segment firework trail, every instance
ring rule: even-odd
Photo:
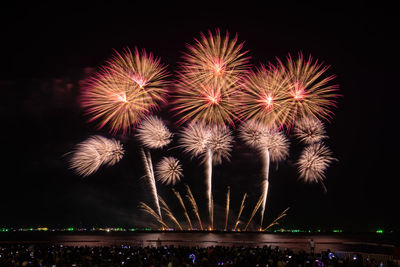
[[[238,113],[240,118],[245,121],[251,119],[259,122],[263,125],[270,128],[279,128],[293,121],[293,117],[291,111],[291,104],[289,96],[289,89],[292,85],[285,69],[276,67],[271,64],[268,67],[262,66],[255,71],[250,71],[244,76],[240,92],[237,94],[238,98],[237,103],[239,103],[238,108]]]
[[[144,164],[147,178],[151,189],[151,193],[153,197],[154,202],[159,217],[162,218],[161,210],[160,207],[159,202],[156,185],[154,177],[153,169],[152,165],[151,156],[149,152],[147,151],[145,152],[142,148],[141,151],[142,157]]]
[[[201,230],[203,230],[203,226],[200,217],[197,204],[193,195],[191,191],[189,186],[186,184],[185,184],[188,194],[186,196],[191,204],[192,206],[193,212],[195,213],[196,217],[198,220],[200,227]]]
[[[189,229],[192,230],[193,230],[192,224],[189,216],[187,212],[187,210],[182,198],[179,192],[175,191],[172,187],[173,194],[174,193],[183,209],[184,210],[184,214],[187,220],[189,225]]]
[[[226,199],[226,215],[225,224],[224,231],[228,230],[227,229],[228,221],[229,214],[230,198],[230,187],[228,186],[227,194]]]
[[[162,208],[168,217],[178,226],[180,230],[184,230],[183,229],[180,224],[176,218],[173,214],[172,212],[165,201],[164,201],[160,195],[158,195],[159,200],[161,203],[163,207]]]
[[[136,135],[143,145],[147,148],[151,149],[155,149],[162,148],[169,144],[172,140],[172,135],[168,129],[163,121],[159,118],[155,116],[149,116],[138,126]]]
[[[245,201],[247,197],[247,193],[245,193],[243,197],[239,211],[238,216],[235,223],[234,230],[235,232],[239,223],[240,217],[244,208]]]
[[[243,140],[250,146],[256,149],[260,152],[263,164],[262,167],[262,172],[264,179],[262,183],[262,195],[263,199],[261,211],[261,228],[263,222],[269,186],[269,170],[271,161],[276,162],[282,161],[288,156],[289,152],[289,142],[286,136],[280,131],[268,128],[261,124],[253,120],[249,120],[242,124],[240,131],[240,135]]]
[[[154,211],[151,207],[146,204],[142,202],[139,203],[139,208],[143,210],[147,213],[154,217],[164,228],[169,228],[159,215],[158,215],[156,211]]]
[[[214,223],[213,225],[214,219],[214,200],[212,194],[211,197],[211,201],[210,216],[210,225],[209,230],[214,230]]]
[[[275,225],[276,225],[280,224],[278,222],[279,220],[287,215],[286,212],[291,208],[289,207],[285,209],[271,224],[266,227],[267,228],[262,229],[262,231],[265,231],[271,227]]]
[[[264,199],[264,195],[262,194],[259,199],[255,207],[256,208],[254,208],[249,220],[244,229],[244,231],[247,231],[247,229],[254,216],[255,215],[262,204]]]
[[[300,117],[311,117],[324,119],[328,119],[332,117],[333,113],[330,108],[335,106],[336,102],[334,99],[340,96],[335,92],[338,90],[338,86],[328,84],[336,77],[332,75],[324,78],[324,73],[328,70],[329,66],[324,66],[316,60],[314,63],[311,54],[306,62],[303,58],[303,56],[300,52],[297,60],[293,60],[289,54],[286,65],[279,60],[279,68],[287,72],[287,76],[290,78],[291,86],[288,87],[289,91],[289,99],[293,118]]]
[[[82,91],[82,99],[81,103],[87,114],[91,117],[89,121],[100,121],[99,128],[103,128],[107,124],[111,133],[116,134],[120,129],[124,133],[134,126],[139,123],[142,117],[148,114],[148,112],[157,108],[159,103],[165,101],[167,81],[164,79],[168,76],[164,65],[160,64],[160,60],[145,52],[139,53],[137,48],[133,54],[128,48],[122,55],[118,53],[104,66],[90,78],[87,84]]]
[[[182,172],[182,168],[179,162],[180,161],[173,157],[165,157],[157,164],[156,169],[156,173],[158,181],[160,181],[164,184],[169,185],[174,185],[178,182],[179,182],[183,175]]]
[[[296,137],[302,142],[306,144],[311,144],[319,142],[326,138],[327,138],[323,123],[319,120],[315,118],[311,117],[305,117],[300,119],[295,122],[294,133],[295,137]]]
[[[90,137],[84,141],[76,145],[76,146],[72,152],[72,156],[69,160],[69,168],[74,170],[78,175],[85,177],[90,175],[98,170],[102,165],[111,166],[116,164],[122,159],[124,152],[123,146],[120,143],[120,142],[114,139],[108,139],[99,135],[95,135]]]
[[[180,74],[188,79],[191,83],[196,84],[203,82],[208,82],[218,80],[225,80],[229,81],[239,76],[248,69],[248,65],[249,57],[245,57],[246,51],[242,52],[243,43],[237,44],[237,35],[231,40],[228,31],[225,36],[221,36],[219,29],[217,29],[214,35],[211,31],[208,31],[208,36],[202,33],[200,40],[195,39],[195,45],[187,45],[188,52],[184,53],[184,59],[180,66]]]
[[[325,179],[325,172],[331,162],[337,159],[332,156],[332,151],[322,143],[316,143],[312,144],[305,148],[301,154],[297,163],[299,176],[300,179],[307,183],[319,182],[323,187],[326,192],[326,188],[322,181]]]

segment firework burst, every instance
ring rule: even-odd
[[[322,183],[325,177],[325,172],[327,168],[328,168],[332,161],[337,160],[332,155],[332,151],[322,143],[316,143],[310,145],[304,149],[297,162],[299,177],[301,179],[307,183],[319,182]]]
[[[170,143],[172,139],[172,135],[162,120],[155,116],[149,116],[141,123],[137,129],[137,133],[136,135],[143,145],[148,148],[153,149],[160,148],[164,147]]]
[[[306,62],[300,52],[297,60],[293,60],[289,54],[286,65],[279,60],[280,68],[286,72],[290,80],[291,86],[288,87],[289,91],[289,98],[291,109],[293,119],[297,117],[312,117],[324,119],[332,118],[333,112],[329,109],[334,106],[336,102],[335,100],[339,95],[335,92],[339,89],[337,85],[330,85],[330,83],[335,77],[334,75],[323,77],[329,66],[324,66],[316,60],[315,63],[310,55]]]
[[[157,164],[156,169],[156,174],[157,180],[162,182],[163,184],[170,185],[174,185],[178,182],[179,182],[183,175],[182,172],[182,168],[179,162],[180,161],[173,157],[165,157]]]
[[[279,128],[292,121],[291,105],[288,92],[291,86],[291,81],[288,77],[285,69],[276,67],[269,63],[269,67],[262,66],[255,71],[251,71],[246,75],[245,75],[243,80],[240,94],[237,94],[238,98],[238,110],[239,117],[243,120],[253,119],[258,121],[269,128]]]
[[[323,140],[323,139],[327,137],[323,123],[319,120],[315,118],[311,117],[305,117],[296,121],[294,129],[294,135],[302,142],[306,144],[310,144],[319,142]]]
[[[195,44],[187,46],[188,51],[184,55],[184,60],[180,65],[180,73],[188,79],[192,83],[196,84],[202,82],[207,82],[217,80],[225,80],[229,81],[241,75],[248,67],[248,62],[249,58],[245,56],[248,51],[242,51],[243,43],[237,44],[237,35],[231,40],[228,31],[225,36],[221,36],[220,31],[217,29],[214,35],[211,31],[208,31],[208,36],[202,33],[200,40],[195,39]]]
[[[154,58],[152,54],[147,54],[144,50],[141,54],[136,48],[134,53],[127,49],[123,55],[117,53],[111,60],[89,79],[88,83],[82,91],[82,105],[90,117],[90,121],[100,121],[99,128],[103,127],[107,124],[114,135],[121,129],[124,133],[139,122],[143,116],[158,106],[159,102],[164,101],[167,83],[165,79],[167,75],[165,68],[161,63],[159,59]]]
[[[210,129],[200,124],[195,123],[188,126],[181,132],[180,145],[183,148],[184,152],[189,154],[193,157],[202,156],[206,150],[209,138],[211,134]]]
[[[85,177],[97,171],[102,165],[111,166],[117,163],[122,159],[124,152],[123,146],[120,143],[120,142],[114,139],[108,139],[99,135],[95,135],[90,137],[86,140],[76,145],[76,146],[69,161],[70,165],[70,169],[72,169],[79,175]]]

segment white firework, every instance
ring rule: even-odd
[[[231,150],[232,150],[232,146],[233,138],[231,132],[227,127],[221,126],[213,126],[210,130],[210,138],[208,139],[207,148],[211,150],[213,164],[221,164],[223,159],[229,159]]]
[[[181,164],[180,164],[179,160],[173,157],[165,157],[157,164],[156,169],[156,174],[157,180],[167,185],[174,185],[181,180],[182,176],[183,176]]]
[[[211,131],[204,126],[200,124],[194,123],[185,128],[182,132],[180,142],[180,146],[183,147],[184,152],[192,155],[192,157],[196,157],[204,154],[206,151],[210,136],[211,136]]]
[[[79,175],[85,177],[90,175],[98,170],[102,165],[111,166],[117,163],[122,159],[124,152],[123,147],[120,142],[114,139],[108,139],[99,135],[95,135],[90,137],[84,141],[76,145],[76,146],[69,161],[70,165],[70,169],[72,169]]]
[[[325,178],[325,171],[330,165],[332,161],[337,160],[333,157],[330,149],[322,143],[316,143],[310,145],[305,148],[299,158],[297,164],[298,168],[299,178],[308,183],[318,182],[322,182]]]
[[[163,121],[159,118],[155,116],[149,116],[141,123],[137,129],[137,136],[144,146],[148,148],[153,149],[163,148],[171,142],[172,138],[172,133],[168,129]]]
[[[311,144],[316,143],[321,141],[325,138],[327,137],[323,123],[319,120],[313,117],[305,117],[296,121],[294,129],[294,135],[302,142],[306,144]]]

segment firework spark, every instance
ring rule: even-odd
[[[157,180],[162,182],[163,184],[170,185],[174,185],[178,182],[179,182],[183,175],[182,172],[182,168],[179,162],[179,160],[173,157],[165,157],[157,164],[156,169],[156,174]]]
[[[158,196],[160,203],[161,201],[162,208],[168,217],[178,226],[180,230],[184,230],[183,229],[180,224],[176,218],[173,214],[172,212],[163,198],[159,195]]]
[[[69,161],[69,168],[74,170],[78,175],[85,177],[90,175],[98,170],[102,165],[111,166],[115,164],[121,160],[124,154],[124,150],[120,142],[114,139],[108,139],[99,135],[95,135],[90,137],[84,141],[76,145],[75,150],[71,153],[73,154]]]
[[[226,214],[225,225],[224,229],[225,231],[227,230],[228,220],[229,214],[230,198],[230,187],[228,186],[226,198]]]
[[[180,141],[180,145],[183,149],[185,153],[191,154],[192,157],[196,157],[204,154],[206,150],[209,138],[211,134],[210,130],[206,127],[199,124],[195,123],[188,126],[182,131]]]
[[[325,172],[328,167],[333,160],[338,160],[332,157],[332,153],[329,148],[322,143],[316,143],[310,145],[304,149],[297,162],[299,177],[301,179],[307,183],[319,182],[322,183],[325,177]]]
[[[244,203],[245,205],[245,201],[247,197],[247,193],[244,193],[244,194],[241,204],[239,211],[234,227],[234,230],[235,232],[240,221],[240,217],[245,206]]]
[[[274,220],[271,224],[266,227],[267,228],[262,229],[262,231],[266,231],[267,230],[271,227],[275,225],[278,225],[279,223],[278,221],[282,218],[286,216],[287,215],[286,212],[291,208],[289,207],[287,208],[275,219]]]
[[[99,128],[103,128],[107,124],[114,135],[121,129],[124,133],[139,122],[149,111],[157,108],[159,103],[163,101],[166,95],[167,78],[166,68],[161,64],[159,59],[154,58],[152,54],[147,54],[144,50],[141,54],[136,48],[134,54],[128,49],[122,55],[118,53],[111,60],[89,79],[87,84],[82,91],[82,105],[86,112],[91,117],[90,121],[100,121]]]
[[[189,226],[189,230],[193,230],[192,224],[189,216],[187,212],[187,210],[182,198],[179,192],[178,192],[172,188],[173,193],[174,193],[178,200],[180,204],[184,211],[184,214],[188,222]]]
[[[195,214],[200,226],[200,229],[203,230],[203,226],[199,213],[197,204],[193,195],[191,191],[189,186],[186,184],[185,184],[188,194],[186,196],[191,204],[192,205],[192,209]]]
[[[238,95],[238,112],[241,119],[244,120],[252,119],[257,121],[270,128],[279,128],[292,121],[291,105],[289,95],[289,88],[292,86],[285,70],[285,69],[276,67],[269,63],[269,67],[262,66],[255,71],[251,71],[244,77],[241,90]]]
[[[311,117],[305,117],[296,121],[294,129],[294,135],[302,142],[306,144],[310,144],[319,142],[323,140],[323,139],[327,137],[326,134],[323,123],[319,120],[315,118]]]
[[[138,138],[144,146],[151,149],[155,149],[164,147],[170,143],[172,139],[172,135],[162,120],[155,116],[149,116],[141,123],[137,129],[137,134],[136,134]]]
[[[279,62],[281,69],[286,71],[291,83],[289,90],[289,97],[293,118],[298,117],[312,117],[324,119],[328,119],[332,117],[333,113],[330,108],[336,105],[335,97],[336,99],[339,95],[335,92],[339,89],[337,85],[330,85],[330,82],[336,77],[333,75],[324,77],[325,72],[328,70],[329,66],[324,66],[316,60],[315,63],[310,55],[306,62],[300,52],[297,60],[293,60],[289,54],[286,65],[280,61]]]
[[[147,213],[154,217],[164,228],[169,228],[159,215],[158,215],[156,211],[154,211],[151,207],[146,204],[142,202],[139,203],[139,208],[143,210]]]

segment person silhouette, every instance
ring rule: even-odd
[[[311,254],[314,254],[315,246],[314,240],[312,239],[310,239],[309,242]]]

